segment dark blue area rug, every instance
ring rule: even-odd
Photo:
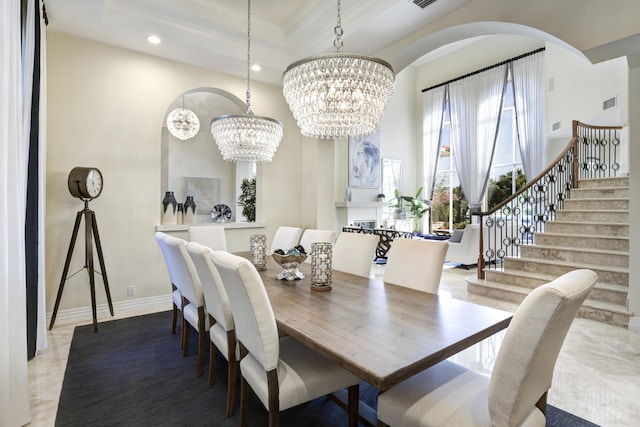
[[[196,377],[197,352],[197,338],[195,332],[191,334],[189,356],[183,358],[179,343],[179,330],[175,335],[171,334],[171,312],[159,313],[100,323],[98,333],[94,333],[92,325],[76,327],[72,341],[58,408],[55,426],[238,426],[238,398],[234,417],[225,418],[227,369],[227,361],[218,354],[216,370],[216,383],[208,387],[208,340],[204,374],[201,378]],[[330,399],[324,397],[281,413],[281,426],[346,426],[348,419],[346,412]],[[584,427],[596,425],[548,405],[546,426],[561,427]],[[248,421],[249,426],[267,426],[267,413],[255,396],[250,393]],[[360,388],[361,400],[375,409],[377,390],[362,381]]]

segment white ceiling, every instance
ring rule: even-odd
[[[246,78],[247,46],[247,2],[238,0],[45,0],[49,23],[48,30],[70,34],[112,45],[220,71]],[[280,85],[283,72],[290,63],[305,57],[336,50],[333,46],[338,2],[329,0],[253,0],[251,6],[251,62],[262,65],[262,72],[252,72],[252,79]],[[422,9],[409,0],[342,0],[341,19],[344,32],[342,51],[374,55],[410,34],[472,0],[439,0]],[[153,34],[163,39],[160,45],[150,45],[145,38]]]

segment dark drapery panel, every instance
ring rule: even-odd
[[[40,9],[39,4],[35,7],[35,16],[26,18],[35,20],[34,30],[35,37],[34,63],[31,108],[30,133],[28,167],[28,177],[26,203],[25,234],[26,299],[27,331],[27,341],[28,359],[34,358],[36,352],[37,334],[39,269],[38,260],[38,214],[40,207],[38,202],[39,198],[38,190],[39,186],[39,140],[40,122],[39,118],[40,110],[40,40]]]

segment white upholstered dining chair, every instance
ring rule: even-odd
[[[187,242],[185,240],[165,234],[162,239],[166,245],[167,253],[171,259],[171,263],[174,265],[176,274],[176,285],[180,290],[182,297],[182,312],[183,316],[182,327],[182,340],[183,356],[188,356],[189,337],[190,335],[188,325],[191,325],[198,333],[198,351],[197,374],[201,377],[203,368],[205,335],[208,325],[205,314],[204,297],[198,274],[186,249]]]
[[[306,229],[303,233],[299,243],[305,250],[307,254],[311,254],[311,247],[313,243],[334,243],[336,238],[336,233],[332,230],[310,229]],[[305,261],[307,263],[311,263],[311,257],[307,257]]]
[[[379,425],[411,427],[416,426],[545,426],[546,395],[551,384],[555,363],[569,328],[578,310],[597,280],[597,275],[591,270],[582,269],[569,272],[554,280],[533,290],[518,307],[508,328],[500,349],[490,379],[451,362],[444,361],[378,395],[378,415]]]
[[[437,294],[439,286],[448,245],[447,241],[441,241],[417,239],[395,238],[392,243],[387,255],[387,261],[384,271],[383,281],[406,287]]]
[[[200,225],[188,227],[188,242],[196,242],[208,247],[213,250],[227,250],[225,228],[220,225]]]
[[[269,426],[279,426],[279,412],[347,387],[348,387],[349,425],[356,426],[358,421],[359,379],[355,376],[289,336],[279,339],[276,321],[265,287],[257,270],[247,259],[225,252],[219,251],[213,253],[212,257],[228,296],[232,309],[237,339],[240,345],[242,358],[240,362],[241,378],[240,425],[246,425],[248,397],[248,387],[250,386],[269,413]]]
[[[177,287],[178,282],[176,268],[172,259],[168,252],[166,245],[163,239],[166,233],[160,232],[155,232],[154,236],[161,250],[169,275],[172,288],[172,335],[176,332],[178,312],[182,310],[182,296],[180,291]],[[180,344],[182,347],[183,340],[181,337]]]
[[[375,251],[379,241],[379,237],[372,234],[345,232],[341,232],[338,236],[333,250],[332,269],[345,272],[365,277],[369,277],[375,255]]]
[[[213,250],[207,246],[194,242],[189,242],[186,247],[199,276],[204,296],[206,311],[209,317],[210,352],[208,381],[211,386],[215,379],[215,370],[216,350],[218,350],[228,362],[227,406],[226,411],[227,418],[233,415],[237,367],[237,349],[233,318],[228,298],[220,277],[211,258]]]
[[[273,252],[277,249],[281,249],[285,251],[294,247],[298,244],[300,237],[302,233],[302,229],[297,227],[280,226],[276,231],[272,240],[271,249]]]

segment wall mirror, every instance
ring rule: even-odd
[[[210,132],[210,119],[223,114],[243,114],[246,108],[244,101],[224,90],[205,87],[190,90],[176,97],[168,107],[163,119],[161,161],[161,188],[159,194],[159,201],[166,191],[173,191],[178,203],[184,203],[188,195],[194,196],[198,223],[214,222],[211,213],[214,206],[221,204],[230,207],[232,214],[229,222],[244,221],[237,200],[242,179],[256,177],[256,169],[254,163],[228,162],[223,159]],[[173,135],[167,127],[167,117],[175,108],[183,108],[193,111],[199,119],[200,125],[199,131],[191,138],[182,140]]]

